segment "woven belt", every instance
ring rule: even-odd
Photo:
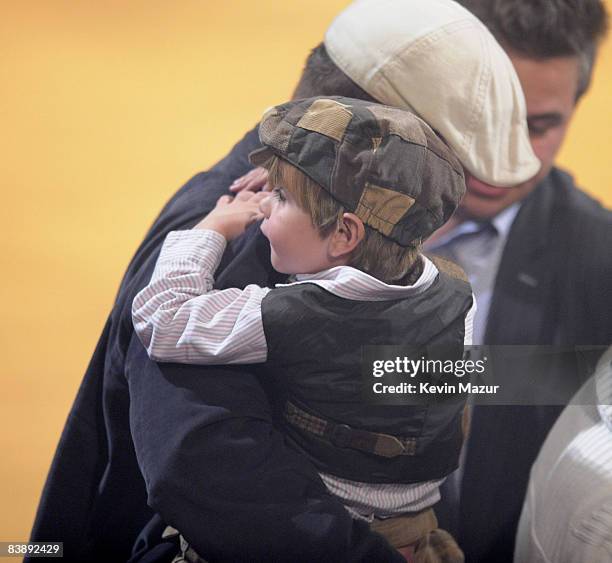
[[[416,451],[416,439],[396,436],[357,429],[345,424],[337,424],[306,412],[288,400],[285,406],[285,417],[293,425],[300,429],[325,439],[335,446],[342,448],[351,448],[384,457],[392,458],[402,455],[414,455]]]

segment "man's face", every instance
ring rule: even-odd
[[[579,61],[577,57],[558,57],[538,60],[527,58],[508,50],[508,54],[513,63],[525,94],[531,143],[534,151],[542,163],[542,168],[534,178],[514,188],[497,188],[486,184],[466,174],[467,192],[457,212],[458,219],[490,219],[515,202],[524,199],[549,172],[565,136],[571,116],[574,112],[579,70]]]

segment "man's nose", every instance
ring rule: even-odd
[[[272,198],[269,194],[268,196],[262,199],[259,203],[259,208],[265,218],[269,218],[270,214]]]

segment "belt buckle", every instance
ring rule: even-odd
[[[374,449],[376,454],[388,458],[393,458],[401,455],[405,452],[405,448],[401,441],[394,436],[379,434],[377,438],[375,447]]]

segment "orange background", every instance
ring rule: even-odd
[[[308,50],[318,43],[334,15],[349,2],[345,0],[316,0],[285,2],[278,0],[227,0],[223,2],[142,0],[93,2],[43,1],[3,4],[0,33],[2,95],[0,147],[3,191],[1,253],[3,260],[2,292],[3,318],[0,328],[3,361],[0,418],[0,541],[25,541],[28,537],[43,482],[68,411],[113,300],[122,273],[136,247],[161,206],[186,179],[214,163],[257,121],[264,108],[289,98]],[[612,129],[610,94],[612,83],[612,49],[608,41],[602,50],[592,90],[581,103],[560,160],[593,195],[612,205],[612,174],[609,134]]]

